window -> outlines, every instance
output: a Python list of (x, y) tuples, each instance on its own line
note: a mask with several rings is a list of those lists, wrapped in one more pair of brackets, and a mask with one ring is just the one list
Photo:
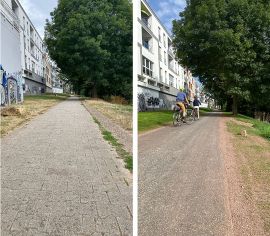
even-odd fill
[(165, 82), (167, 85), (167, 71), (165, 71)]
[(162, 83), (163, 79), (163, 71), (161, 67), (160, 69), (160, 80)]
[(161, 32), (159, 31), (161, 31), (159, 26), (158, 29), (158, 36), (160, 43), (161, 41)]
[(143, 45), (145, 48), (149, 50), (150, 48), (149, 40), (147, 39), (143, 39)]
[(25, 54), (25, 69), (27, 69), (27, 56)]
[(167, 65), (167, 63), (166, 52), (164, 50), (164, 64)]
[(23, 28), (25, 31), (25, 17), (23, 15)]
[(162, 50), (160, 46), (159, 49), (159, 58), (162, 63), (162, 55), (161, 50)]
[(35, 72), (35, 63), (36, 62), (32, 61), (32, 71)]
[(174, 78), (170, 73), (169, 75), (169, 85), (172, 87), (174, 87)]
[(153, 76), (153, 62), (152, 62), (146, 58), (144, 56), (143, 58), (143, 73), (151, 77)]
[(164, 46), (166, 49), (166, 37), (164, 32), (163, 36), (163, 40)]

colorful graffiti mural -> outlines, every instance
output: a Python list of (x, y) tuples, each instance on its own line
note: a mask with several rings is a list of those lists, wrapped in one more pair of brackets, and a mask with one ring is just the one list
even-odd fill
[(21, 72), (20, 72), (9, 74), (6, 73), (3, 68), (1, 64), (0, 67), (0, 83), (1, 81), (0, 88), (0, 96), (1, 106), (3, 106), (20, 103), (23, 102), (23, 95), (22, 76)]

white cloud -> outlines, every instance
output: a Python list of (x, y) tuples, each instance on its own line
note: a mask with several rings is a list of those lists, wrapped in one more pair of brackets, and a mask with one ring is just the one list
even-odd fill
[(52, 11), (54, 6), (53, 7), (52, 1), (46, 1), (47, 3), (46, 7), (44, 7), (44, 1), (42, 4), (42, 1), (38, 0), (19, 0), (25, 11), (42, 38), (44, 37), (44, 32), (45, 20), (50, 17), (50, 11)]
[(160, 2), (159, 0), (158, 6), (159, 10), (156, 12), (158, 16), (164, 24), (167, 29), (171, 31), (172, 27), (172, 21), (179, 18), (179, 12), (183, 11), (186, 5), (186, 0), (161, 0)]

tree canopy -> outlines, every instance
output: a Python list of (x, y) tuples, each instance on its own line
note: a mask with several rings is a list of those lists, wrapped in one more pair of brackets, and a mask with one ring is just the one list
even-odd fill
[(131, 99), (132, 93), (132, 6), (129, 0), (59, 0), (58, 5), (51, 14), (52, 19), (46, 23), (45, 42), (48, 48), (50, 56), (55, 60), (62, 73), (66, 74), (72, 84), (74, 89), (77, 93), (81, 93), (92, 96), (108, 96), (113, 95), (122, 96), (127, 99)]
[(174, 43), (180, 63), (186, 66), (192, 71), (194, 75), (199, 77), (204, 86), (213, 94), (216, 99), (222, 101), (233, 98), (233, 112), (237, 114), (237, 105), (242, 102), (247, 103), (254, 109), (270, 111), (270, 22), (270, 0), (260, 0), (256, 1), (250, 0), (187, 0), (187, 6), (184, 11), (180, 13), (180, 19), (173, 22), (173, 29)]

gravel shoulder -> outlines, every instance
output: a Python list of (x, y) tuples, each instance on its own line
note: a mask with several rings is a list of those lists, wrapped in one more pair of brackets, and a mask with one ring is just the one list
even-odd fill
[(132, 144), (132, 132), (124, 129), (119, 125), (114, 122), (110, 119), (94, 108), (90, 106), (85, 104), (82, 101), (82, 103), (92, 116), (96, 118), (102, 125), (102, 126), (113, 134), (119, 141), (124, 147), (124, 149), (130, 153), (132, 153), (133, 148)]
[[(254, 192), (254, 182), (250, 189), (246, 188), (248, 187), (245, 180), (243, 178), (243, 165), (245, 168), (249, 168), (247, 162), (244, 152), (240, 152), (235, 148), (236, 142), (232, 133), (228, 133), (227, 122), (232, 118), (222, 118), (219, 125), (220, 133), (220, 147), (224, 159), (226, 175), (225, 183), (227, 187), (229, 209), (231, 218), (231, 222), (233, 229), (233, 235), (238, 236), (246, 236), (251, 235), (262, 236), (269, 235), (264, 232), (263, 226), (263, 222), (259, 214), (256, 204), (256, 200), (251, 197), (247, 192), (249, 191)], [(266, 142), (262, 138), (258, 137), (262, 142)], [(248, 171), (249, 175), (252, 172)]]

